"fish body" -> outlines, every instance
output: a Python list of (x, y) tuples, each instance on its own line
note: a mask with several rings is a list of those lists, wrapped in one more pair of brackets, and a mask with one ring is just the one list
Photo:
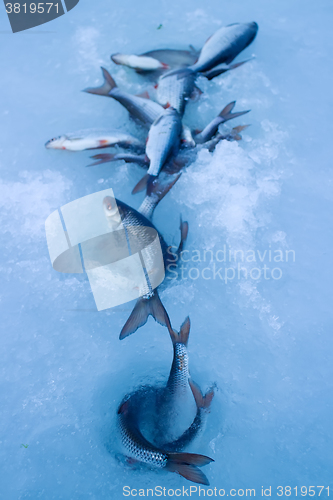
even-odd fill
[(213, 461), (212, 459), (206, 456), (192, 453), (179, 453), (167, 452), (155, 446), (143, 436), (140, 426), (140, 418), (141, 414), (140, 410), (142, 401), (142, 391), (139, 390), (123, 400), (118, 409), (118, 421), (122, 444), (129, 456), (136, 461), (143, 463), (154, 469), (163, 469), (168, 471), (177, 473), (189, 480), (196, 483), (208, 485), (209, 483), (207, 478), (198, 467), (205, 465)]
[(172, 108), (168, 108), (157, 118), (151, 126), (149, 132), (146, 147), (146, 154), (151, 162), (148, 171), (148, 175), (157, 176), (165, 163), (172, 153), (176, 154), (179, 148), (182, 129), (181, 119), (177, 111)]
[(250, 23), (236, 23), (221, 28), (210, 37), (203, 46), (199, 57), (197, 61), (194, 65), (190, 66), (191, 70), (198, 72), (203, 72), (211, 70), (216, 66), (222, 63), (226, 63), (228, 64), (243, 50), (253, 41), (258, 31), (258, 27), (257, 23), (254, 22)]
[(157, 86), (157, 101), (164, 107), (169, 106), (173, 108), (183, 117), (186, 103), (193, 93), (195, 87), (196, 73), (188, 73), (182, 78), (178, 78), (178, 75), (172, 74), (168, 76), (168, 72), (159, 79)]
[[(134, 119), (139, 120), (144, 125), (149, 128), (153, 123), (165, 110), (160, 104), (149, 99), (127, 93), (118, 88), (113, 78), (105, 68), (101, 68), (105, 82), (100, 87), (92, 88), (88, 88), (83, 91), (89, 93), (113, 98), (123, 105)], [(194, 147), (195, 143), (188, 126), (182, 125), (182, 139), (186, 145)]]
[(170, 67), (166, 64), (161, 62), (155, 58), (145, 55), (130, 55), (117, 53), (112, 55), (111, 58), (116, 64), (127, 66), (138, 71), (149, 71), (164, 70)]
[(139, 150), (145, 149), (141, 141), (129, 134), (123, 133), (117, 130), (110, 131), (99, 132), (84, 131), (72, 134), (63, 135), (50, 140), (44, 145), (48, 149), (57, 149), (73, 151), (81, 151), (89, 149), (95, 149), (117, 146), (130, 149)]
[(83, 91), (93, 94), (111, 97), (116, 100), (125, 107), (133, 118), (138, 120), (148, 127), (162, 114), (164, 110), (162, 106), (152, 100), (130, 94), (118, 88), (113, 78), (105, 68), (101, 68), (104, 79), (102, 86), (94, 88), (88, 88)]
[(163, 449), (170, 451), (180, 451), (187, 447), (198, 435), (200, 431), (202, 431), (210, 405), (214, 395), (214, 388), (207, 392), (204, 397), (198, 385), (196, 384), (190, 379), (189, 384), (196, 402), (197, 410), (195, 417), (191, 425), (186, 429), (182, 435), (173, 441), (163, 444)]
[(159, 394), (157, 408), (157, 412), (158, 418), (156, 422), (157, 433), (155, 439), (159, 439), (163, 436), (163, 442), (174, 440), (187, 429), (193, 420), (195, 413), (195, 401), (189, 383), (189, 361), (187, 347), (190, 329), (190, 321), (187, 317), (182, 325), (179, 333), (171, 329), (169, 330), (173, 345), (173, 360), (168, 380), (166, 386), (163, 391)]

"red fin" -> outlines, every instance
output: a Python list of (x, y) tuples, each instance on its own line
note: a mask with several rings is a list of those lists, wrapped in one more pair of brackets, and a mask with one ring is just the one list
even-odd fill
[(155, 84), (154, 87), (156, 90), (158, 88), (158, 84)]
[(160, 61), (160, 62), (162, 65), (163, 69), (169, 69), (170, 68), (169, 65), (166, 64)]
[(118, 414), (126, 414), (128, 412), (129, 402), (127, 399), (126, 401), (121, 404), (118, 410)]
[(99, 140), (99, 144), (100, 146), (104, 146), (108, 144), (110, 142), (107, 140)]
[(145, 98), (146, 99), (150, 99), (149, 93), (146, 91), (143, 92), (139, 94), (136, 94), (137, 97)]
[(203, 466), (208, 464), (212, 462), (214, 462), (214, 460), (207, 456), (199, 454), (182, 452), (183, 453), (170, 453), (169, 456), (172, 461), (175, 461), (189, 464), (199, 466)]

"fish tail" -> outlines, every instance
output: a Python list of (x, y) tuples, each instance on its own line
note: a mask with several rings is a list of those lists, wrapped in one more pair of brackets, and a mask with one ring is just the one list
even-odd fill
[(229, 120), (243, 115), (249, 112), (250, 110), (239, 112), (233, 113), (231, 112), (233, 109), (236, 103), (236, 101), (233, 101), (223, 108), (223, 109), (219, 114), (218, 116), (223, 119), (222, 120), (221, 124)]
[(186, 318), (181, 326), (179, 333), (176, 330), (172, 329), (169, 330), (170, 336), (173, 343), (174, 344), (178, 343), (182, 343), (186, 346), (187, 346), (189, 337), (190, 329), (190, 319), (191, 318), (187, 317)]
[(148, 183), (150, 180), (152, 176), (148, 174), (145, 174), (139, 181), (135, 186), (132, 191), (132, 194), (136, 194), (142, 191), (147, 188)]
[(189, 379), (189, 383), (198, 409), (203, 409), (208, 410), (214, 396), (214, 388), (210, 389), (205, 395), (203, 395), (200, 388), (193, 380)]
[(242, 135), (241, 137), (240, 132), (249, 127), (251, 125), (244, 125), (242, 126), (237, 126), (232, 129), (230, 133), (230, 137), (234, 140), (238, 141), (242, 140)]
[(150, 298), (139, 298), (132, 312), (121, 331), (119, 338), (121, 340), (135, 332), (135, 331), (146, 323), (150, 315), (160, 324), (167, 327), (169, 331), (172, 330), (170, 319), (166, 310), (162, 303), (156, 290)]
[(92, 88), (88, 88), (84, 89), (84, 92), (104, 96), (108, 96), (112, 89), (117, 87), (117, 86), (114, 80), (107, 70), (105, 68), (101, 67), (102, 72), (103, 74), (104, 82), (101, 86)]
[(178, 79), (181, 79), (196, 73), (196, 71), (194, 67), (188, 66), (190, 67), (182, 68), (178, 68), (174, 70), (168, 72), (161, 76), (161, 79), (165, 78), (169, 76), (177, 75)]
[(169, 453), (166, 468), (169, 471), (177, 473), (188, 480), (196, 483), (205, 485), (209, 485), (209, 482), (206, 476), (198, 467), (203, 466), (208, 464), (214, 460), (206, 456), (198, 454), (188, 453)]

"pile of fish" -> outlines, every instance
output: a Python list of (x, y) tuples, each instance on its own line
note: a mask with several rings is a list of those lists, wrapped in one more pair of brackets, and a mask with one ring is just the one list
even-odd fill
[[(202, 148), (212, 152), (221, 140), (241, 140), (241, 133), (248, 125), (240, 125), (225, 133), (219, 133), (219, 126), (232, 119), (243, 115), (249, 111), (233, 112), (235, 101), (226, 105), (218, 115), (201, 131), (195, 130), (184, 123), (183, 118), (187, 102), (202, 93), (195, 84), (200, 76), (210, 80), (242, 65), (245, 61), (233, 63), (235, 57), (255, 39), (258, 29), (257, 23), (234, 23), (221, 28), (207, 40), (199, 52), (190, 46), (190, 50), (163, 49), (150, 51), (140, 55), (127, 55), (118, 53), (111, 56), (112, 62), (131, 68), (148, 80), (155, 82), (156, 100), (151, 100), (148, 94), (133, 95), (118, 87), (114, 79), (106, 69), (102, 67), (103, 83), (100, 87), (85, 89), (88, 93), (112, 98), (126, 108), (133, 119), (147, 131), (146, 143), (124, 131), (117, 130), (85, 132), (63, 135), (46, 142), (46, 148), (76, 151), (114, 147), (119, 149), (114, 153), (100, 153), (92, 157), (95, 161), (92, 165), (122, 160), (128, 163), (135, 163), (146, 169), (146, 173), (132, 191), (133, 194), (145, 190), (146, 195), (138, 211), (120, 201), (106, 197), (103, 202), (105, 215), (113, 228), (119, 224), (119, 212), (123, 226), (136, 229), (136, 237), (144, 241), (146, 228), (154, 228), (159, 235), (166, 273), (177, 264), (188, 235), (188, 222), (180, 221), (180, 242), (177, 252), (173, 253), (161, 234), (151, 222), (155, 208), (178, 180), (182, 170), (190, 166)], [(145, 324), (150, 315), (159, 323), (167, 327), (173, 346), (174, 355), (169, 377), (165, 386), (142, 386), (124, 398), (118, 409), (118, 420), (122, 444), (128, 461), (132, 464), (136, 462), (154, 468), (175, 472), (193, 482), (208, 485), (208, 479), (200, 468), (214, 460), (204, 455), (186, 452), (187, 448), (201, 431), (214, 394), (213, 388), (203, 395), (200, 388), (190, 377), (187, 346), (190, 329), (190, 319), (186, 319), (178, 332), (173, 329), (169, 315), (161, 301), (157, 288), (150, 288), (137, 302), (120, 333), (120, 339), (127, 337)], [(165, 286), (166, 280), (159, 287)]]

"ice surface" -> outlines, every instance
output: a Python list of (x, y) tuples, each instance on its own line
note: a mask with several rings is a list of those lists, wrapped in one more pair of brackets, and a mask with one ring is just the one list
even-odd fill
[[(142, 383), (164, 382), (170, 369), (172, 350), (167, 331), (150, 319), (147, 325), (121, 343), (117, 337), (134, 304), (97, 312), (86, 275), (62, 275), (51, 268), (43, 225), (50, 213), (72, 200), (111, 186), (118, 198), (138, 208), (143, 198), (131, 196), (130, 191), (143, 174), (141, 168), (116, 162), (88, 169), (90, 152), (47, 151), (43, 144), (52, 137), (78, 129), (119, 128), (136, 135), (141, 134), (124, 109), (113, 100), (81, 93), (81, 89), (101, 83), (100, 64), (110, 69), (118, 84), (134, 94), (153, 87), (132, 71), (112, 64), (110, 53), (139, 53), (156, 48), (186, 48), (191, 43), (197, 48), (221, 25), (255, 20), (260, 25), (257, 39), (237, 60), (256, 56), (251, 62), (210, 82), (200, 79), (197, 83), (204, 93), (198, 102), (187, 105), (185, 122), (200, 129), (230, 101), (237, 99), (237, 110), (252, 109), (250, 114), (236, 120), (234, 125), (251, 123), (240, 143), (221, 143), (212, 157), (206, 152), (200, 153), (156, 211), (154, 222), (170, 244), (179, 244), (179, 213), (191, 224), (187, 249), (203, 258), (203, 251), (233, 250), (256, 256), (256, 262), (244, 260), (238, 280), (238, 261), (215, 263), (235, 279), (204, 279), (202, 271), (213, 266), (206, 253), (206, 262), (184, 262), (184, 279), (171, 283), (161, 296), (176, 329), (188, 314), (192, 323), (189, 346), (191, 374), (204, 390), (216, 381), (218, 389), (204, 432), (191, 451), (209, 454), (216, 462), (204, 468), (213, 488), (256, 488), (260, 497), (261, 487), (330, 485), (332, 461), (332, 224), (331, 118), (327, 114), (332, 105), (332, 3), (278, 0), (245, 2), (197, 1), (162, 2), (125, 0), (118, 4), (102, 0), (79, 3), (73, 11), (45, 26), (14, 35), (9, 33), (9, 21), (2, 15), (0, 168), (1, 244), (1, 376), (0, 497), (6, 499), (121, 499), (124, 484), (138, 489), (159, 485), (174, 488), (191, 484), (176, 475), (131, 469), (116, 461), (115, 411), (123, 396)], [(245, 273), (264, 266), (281, 268), (281, 279), (245, 279)], [(283, 261), (268, 260), (276, 250), (282, 251)]]

